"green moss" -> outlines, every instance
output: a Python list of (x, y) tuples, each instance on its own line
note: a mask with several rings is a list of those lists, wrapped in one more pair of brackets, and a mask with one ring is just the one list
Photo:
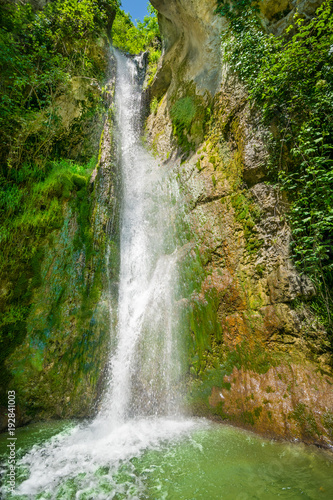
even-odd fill
[[(266, 373), (272, 366), (277, 366), (281, 360), (277, 357), (265, 352), (261, 346), (257, 345), (250, 347), (248, 343), (244, 341), (233, 350), (228, 349), (221, 343), (214, 341), (214, 331), (210, 337), (204, 337), (206, 344), (194, 346), (197, 349), (190, 351), (192, 365), (190, 386), (190, 390), (188, 398), (189, 403), (192, 408), (202, 405), (206, 406), (206, 414), (214, 412), (210, 406), (208, 400), (214, 386), (228, 390), (231, 390), (231, 383), (223, 381), (226, 376), (230, 376), (234, 368), (240, 369), (251, 370), (257, 373), (262, 374)], [(255, 412), (251, 418), (259, 418), (262, 410), (262, 405), (254, 410)], [(254, 400), (254, 396), (252, 393), (247, 400)], [(198, 349), (206, 347), (206, 351), (202, 350), (200, 355)], [(193, 334), (191, 339), (194, 341)]]
[(100, 166), (101, 162), (102, 147), (103, 143), (104, 135), (104, 130), (103, 128), (101, 135), (99, 143), (99, 150), (97, 162), (98, 167)]
[(150, 107), (150, 113), (152, 113), (156, 114), (158, 107), (158, 101), (156, 97), (155, 96), (151, 102)]
[(170, 112), (172, 120), (188, 130), (196, 114), (197, 109), (193, 97), (188, 96), (178, 100), (172, 107)]
[(156, 157), (158, 156), (158, 145), (160, 138), (164, 133), (164, 130), (162, 130), (154, 136), (154, 139), (151, 148), (151, 152), (155, 158)]
[(210, 156), (209, 161), (212, 164), (214, 168), (214, 170), (216, 170), (217, 162), (217, 158), (214, 156)]
[[(188, 83), (183, 81), (181, 85), (184, 93), (182, 97), (176, 94), (171, 97), (171, 103), (170, 114), (173, 127), (173, 132), (177, 140), (178, 144), (184, 152), (188, 152), (194, 149), (203, 139), (210, 115), (210, 109), (206, 102), (210, 100), (209, 94), (202, 96), (197, 94), (194, 82)], [(184, 70), (180, 67), (180, 74)]]
[(243, 411), (240, 416), (240, 420), (245, 424), (250, 424), (248, 425), (254, 426), (255, 424), (255, 418), (252, 412), (250, 411)]
[(328, 411), (325, 412), (322, 417), (322, 422), (325, 428), (326, 428), (331, 439), (333, 439), (333, 412), (328, 410)]
[(198, 297), (193, 297), (191, 303), (191, 307), (186, 310), (186, 315), (184, 319), (191, 333), (189, 340), (189, 357), (190, 365), (194, 368), (197, 373), (209, 367), (212, 367), (216, 361), (220, 358), (220, 349), (222, 338), (222, 328), (217, 316), (217, 312), (219, 305), (219, 300), (214, 289), (205, 294), (204, 300)]
[(212, 182), (214, 187), (216, 187), (217, 182), (215, 177), (216, 176), (212, 175)]
[(196, 105), (194, 100), (191, 96), (187, 96), (176, 101), (174, 105), (171, 107), (170, 114), (173, 125), (173, 133), (177, 138), (179, 145), (185, 150), (190, 150), (193, 146), (189, 141), (187, 137), (190, 131), (191, 125), (196, 115), (197, 110)]
[(249, 411), (247, 410), (241, 413), (240, 418), (241, 422), (248, 425), (254, 426), (257, 420), (259, 419), (262, 412), (262, 408), (260, 405), (260, 407), (256, 407), (253, 411)]
[(6, 211), (2, 215), (2, 237), (0, 243), (1, 248), (0, 269), (0, 274), (5, 282), (10, 283), (7, 293), (1, 301), (2, 317), (0, 325), (8, 324), (15, 318), (21, 320), (26, 317), (30, 303), (29, 302), (33, 289), (41, 284), (40, 268), (44, 253), (44, 246), (52, 232), (59, 229), (64, 224), (64, 208), (68, 199), (86, 188), (87, 180), (91, 170), (91, 163), (87, 166), (77, 165), (69, 161), (63, 161), (50, 163), (48, 171), (43, 174), (43, 179), (35, 182), (33, 176), (18, 184), (22, 196), (20, 205), (15, 212), (10, 215)]
[(262, 277), (264, 273), (265, 269), (265, 267), (263, 265), (259, 264), (256, 267), (256, 273), (260, 276), (258, 277)]
[(319, 436), (322, 434), (319, 430), (314, 416), (311, 409), (309, 409), (306, 405), (302, 403), (298, 403), (296, 406), (294, 411), (289, 413), (288, 418), (293, 420), (297, 422), (301, 429), (304, 434), (309, 435), (315, 435)]
[(211, 409), (210, 408), (210, 413), (219, 417), (223, 420), (232, 420), (233, 418), (233, 417), (227, 414), (224, 409), (224, 401), (220, 401), (215, 408)]
[(231, 197), (231, 204), (235, 211), (235, 219), (242, 225), (246, 242), (246, 250), (251, 254), (258, 252), (264, 242), (258, 239), (255, 230), (255, 226), (261, 215), (259, 207), (255, 204), (247, 192), (242, 191), (234, 193)]
[(149, 63), (147, 72), (148, 80), (148, 85), (151, 85), (157, 72), (158, 66), (159, 61), (161, 56), (161, 51), (159, 48), (155, 48), (151, 47), (149, 50), (148, 64)]
[(198, 169), (199, 173), (202, 169), (200, 160), (199, 159), (196, 163), (196, 168)]
[[(4, 376), (1, 381), (1, 403), (5, 402), (6, 390), (9, 384), (16, 389), (19, 403), (24, 405), (26, 413), (33, 416), (40, 411), (47, 412), (68, 389), (68, 382), (61, 370), (72, 370), (72, 388), (81, 384), (81, 373), (88, 373), (89, 363), (93, 365), (97, 358), (99, 338), (92, 341), (92, 329), (89, 323), (93, 317), (96, 304), (100, 296), (102, 271), (104, 263), (104, 254), (97, 258), (92, 232), (89, 194), (87, 190), (87, 181), (96, 160), (86, 165), (78, 165), (65, 159), (51, 164), (48, 172), (44, 174), (44, 179), (32, 184), (22, 184), (21, 188), (24, 192), (22, 209), (7, 220), (7, 227), (11, 227), (11, 238), (2, 239), (1, 245), (7, 258), (0, 261), (0, 268), (12, 286), (1, 305), (2, 312), (0, 329), (1, 363)], [(76, 275), (77, 259), (80, 252), (84, 257), (86, 266), (94, 259), (94, 278), (81, 283)], [(73, 303), (81, 304), (80, 308), (70, 312), (66, 311), (69, 294), (73, 296)], [(62, 366), (44, 372), (45, 367), (59, 358)], [(71, 334), (74, 324), (80, 340)], [(54, 402), (51, 402), (47, 390), (54, 394)], [(73, 224), (77, 220), (77, 229), (72, 234)], [(10, 358), (14, 350), (17, 354), (15, 359)], [(43, 371), (43, 383), (38, 375)], [(55, 242), (59, 252), (54, 254)], [(61, 337), (66, 329), (66, 338)], [(82, 298), (77, 300), (80, 293)]]
[(262, 406), (258, 406), (260, 407), (256, 407), (253, 411), (253, 415), (254, 413), (255, 418), (258, 418), (256, 419), (260, 418), (260, 416), (262, 412), (263, 409)]
[(240, 345), (237, 345), (235, 350), (228, 350), (228, 363), (235, 366), (239, 369), (243, 368), (247, 370), (251, 370), (259, 374), (265, 374), (270, 368), (278, 365), (280, 361), (278, 356), (265, 351), (261, 345), (257, 344), (251, 347), (245, 339)]

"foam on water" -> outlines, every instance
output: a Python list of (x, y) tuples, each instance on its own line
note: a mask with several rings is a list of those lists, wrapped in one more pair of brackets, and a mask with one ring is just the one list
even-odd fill
[[(111, 428), (107, 420), (97, 419), (89, 425), (75, 427), (69, 435), (61, 434), (53, 437), (46, 447), (35, 447), (21, 459), (21, 465), (29, 467), (30, 477), (18, 487), (18, 494), (32, 497), (41, 492), (55, 494), (59, 485), (70, 478), (74, 479), (80, 477), (81, 485), (92, 486), (95, 482), (97, 486), (96, 474), (100, 467), (108, 467), (108, 479), (112, 483), (112, 477), (122, 463), (141, 455), (147, 449), (157, 449), (168, 441), (174, 441), (186, 435), (202, 424), (193, 420), (175, 420), (164, 418), (148, 418), (144, 419), (134, 419)], [(101, 496), (100, 498), (109, 498)]]

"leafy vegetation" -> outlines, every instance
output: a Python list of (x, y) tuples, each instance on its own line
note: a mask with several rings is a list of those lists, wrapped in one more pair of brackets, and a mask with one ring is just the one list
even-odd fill
[(289, 219), (293, 235), (292, 247), (295, 263), (301, 271), (310, 275), (316, 284), (321, 303), (326, 311), (326, 323), (331, 326), (330, 310), (332, 306), (330, 291), (333, 281), (333, 172), (332, 168), (333, 106), (333, 31), (332, 0), (325, 0), (313, 19), (306, 21), (296, 14), (293, 25), (280, 38), (264, 32), (257, 15), (259, 2), (247, 0), (233, 0), (230, 4), (220, 0), (216, 13), (226, 16), (229, 21), (229, 30), (222, 38), (226, 59), (247, 86), (251, 102), (263, 109), (263, 119), (266, 125), (273, 124), (276, 130), (271, 139), (271, 158), (269, 166), (269, 180), (277, 183), (288, 195), (290, 202)]
[(160, 45), (160, 36), (156, 9), (149, 3), (147, 8), (149, 15), (145, 16), (143, 22), (138, 20), (136, 27), (133, 23), (129, 14), (126, 14), (123, 10), (119, 9), (113, 24), (112, 37), (113, 46), (131, 54), (138, 54), (148, 49), (148, 47)]
[[(45, 255), (45, 249), (52, 247), (54, 232), (62, 227), (67, 214), (76, 212), (79, 228), (75, 236), (73, 252), (84, 247), (86, 260), (93, 251), (90, 230), (90, 208), (88, 199), (87, 182), (96, 161), (92, 156), (93, 147), (85, 143), (85, 135), (89, 136), (97, 126), (97, 116), (106, 110), (100, 91), (96, 91), (97, 81), (104, 82), (106, 69), (106, 52), (110, 25), (119, 6), (118, 0), (56, 0), (47, 4), (43, 10), (34, 10), (30, 4), (2, 3), (0, 7), (0, 67), (1, 71), (0, 98), (0, 272), (2, 287), (0, 297), (0, 363), (4, 361), (27, 334), (27, 318), (31, 309), (34, 290), (42, 284), (41, 265)], [(73, 98), (75, 81), (83, 97), (77, 107), (81, 111), (73, 119), (69, 128), (62, 124), (61, 112)], [(0, 389), (4, 389), (10, 377), (10, 373), (3, 368), (3, 375)], [(76, 138), (80, 143), (79, 153), (74, 151), (73, 145)]]
[[(99, 37), (105, 37), (109, 19), (118, 7), (118, 0), (55, 0), (40, 11), (34, 11), (30, 4), (5, 4), (0, 6), (0, 64), (2, 77), (0, 101), (0, 207), (2, 256), (8, 259), (10, 255), (18, 261), (32, 258), (38, 246), (39, 237), (60, 225), (62, 220), (62, 205), (60, 200), (68, 198), (72, 189), (81, 188), (87, 182), (80, 169), (69, 161), (60, 158), (64, 144), (64, 133), (61, 129), (61, 119), (57, 112), (57, 99), (71, 91), (71, 78), (77, 75), (87, 79), (102, 78), (106, 69), (102, 55), (96, 49)], [(96, 111), (98, 100), (89, 90), (82, 117), (87, 118)], [(34, 251), (27, 239), (32, 237), (32, 231), (34, 239)]]
[[(150, 46), (149, 60), (152, 66), (156, 66), (160, 55), (159, 36), (156, 12), (151, 6), (149, 15), (135, 27), (128, 17), (119, 8), (119, 0), (56, 0), (47, 4), (43, 10), (34, 11), (30, 4), (19, 4), (5, 3), (0, 6), (0, 65), (2, 77), (0, 91), (0, 174), (4, 185), (10, 169), (20, 169), (28, 157), (32, 164), (38, 164), (43, 170), (47, 158), (59, 158), (59, 150), (64, 149), (63, 144), (57, 144), (61, 127), (61, 118), (59, 110), (63, 97), (71, 92), (73, 77), (79, 75), (89, 81), (102, 80), (106, 70), (106, 59), (104, 49), (107, 34), (116, 12), (118, 12), (113, 33), (115, 45), (132, 53), (138, 53)], [(6, 195), (8, 208), (20, 202), (17, 188), (10, 183)], [(88, 104), (92, 104), (91, 108), (98, 105), (91, 86), (87, 93)]]
[(241, 32), (246, 27), (246, 23), (249, 15), (257, 14), (259, 11), (259, 0), (232, 0), (230, 3), (226, 0), (217, 0), (217, 7), (215, 13), (227, 18), (231, 24), (232, 30), (237, 32)]
[[(6, 168), (18, 168), (22, 163), (22, 158), (33, 155), (41, 164), (45, 155), (50, 153), (54, 142), (54, 136), (60, 120), (56, 105), (56, 99), (68, 91), (72, 76), (80, 75), (88, 78), (101, 78), (106, 68), (102, 51), (98, 53), (93, 42), (101, 37), (105, 37), (111, 11), (117, 8), (119, 0), (84, 0), (80, 2), (76, 0), (57, 0), (46, 5), (42, 11), (33, 11), (31, 4), (6, 4), (0, 6), (0, 67), (2, 76), (0, 102), (0, 151), (1, 173), (6, 176)], [(43, 127), (37, 127), (42, 122)]]

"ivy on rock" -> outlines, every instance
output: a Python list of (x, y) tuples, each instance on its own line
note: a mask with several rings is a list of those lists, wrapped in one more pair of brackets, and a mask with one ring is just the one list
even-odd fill
[(228, 2), (220, 0), (216, 12), (229, 20), (229, 30), (222, 35), (222, 41), (225, 59), (247, 87), (250, 101), (261, 109), (264, 123), (273, 129), (270, 144), (271, 153), (267, 179), (279, 185), (287, 194), (290, 201), (289, 220), (293, 234), (292, 251), (294, 261), (300, 271), (308, 274), (316, 284), (319, 297), (314, 305), (322, 315), (328, 327), (332, 325), (331, 318), (332, 299), (330, 291), (333, 283), (333, 157), (332, 153), (333, 143), (333, 4), (332, 0), (325, 0), (310, 21), (296, 14), (292, 25), (279, 38), (267, 33), (262, 26), (258, 15), (259, 1), (235, 0)]

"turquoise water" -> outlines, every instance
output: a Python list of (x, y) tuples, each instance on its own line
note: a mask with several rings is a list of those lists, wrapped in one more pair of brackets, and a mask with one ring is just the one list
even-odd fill
[[(192, 420), (191, 424), (176, 435), (168, 437), (162, 433), (156, 441), (141, 436), (151, 424), (144, 428), (141, 421), (137, 423), (138, 434), (132, 440), (132, 444), (140, 439), (148, 445), (129, 448), (128, 441), (122, 443), (127, 452), (119, 453), (119, 442), (114, 444), (118, 451), (111, 459), (101, 451), (102, 462), (92, 458), (87, 469), (87, 461), (80, 461), (66, 451), (66, 441), (76, 427), (65, 424), (47, 424), (30, 426), (17, 430), (17, 450), (20, 458), (34, 447), (19, 466), (17, 470), (19, 479), (17, 486), (20, 492), (19, 483), (31, 476), (37, 479), (27, 484), (24, 493), (14, 495), (3, 492), (4, 498), (29, 499), (78, 499), (82, 500), (125, 499), (211, 500), (216, 499), (232, 500), (263, 499), (333, 499), (333, 457), (330, 453), (300, 444), (281, 443), (267, 440), (245, 431), (228, 426)], [(43, 487), (34, 489), (39, 480), (34, 467), (38, 460), (44, 461)], [(6, 458), (6, 434), (0, 437), (0, 453)], [(60, 475), (55, 450), (63, 449), (61, 474)], [(65, 428), (58, 438), (49, 438)], [(135, 426), (126, 428), (133, 435)], [(75, 468), (69, 465), (76, 460)], [(51, 463), (47, 463), (47, 457), (51, 457)], [(165, 421), (161, 421), (161, 427), (165, 426)]]
[[(301, 445), (282, 444), (261, 439), (254, 435), (230, 427), (216, 425), (211, 428), (195, 433), (192, 439), (166, 449), (164, 455), (148, 452), (143, 460), (149, 468), (149, 462), (154, 464), (154, 469), (149, 476), (148, 482), (150, 495), (146, 498), (195, 499), (235, 499), (239, 500), (252, 499), (298, 498), (302, 499), (333, 498), (333, 464), (332, 457)], [(165, 493), (160, 495), (159, 491)]]

